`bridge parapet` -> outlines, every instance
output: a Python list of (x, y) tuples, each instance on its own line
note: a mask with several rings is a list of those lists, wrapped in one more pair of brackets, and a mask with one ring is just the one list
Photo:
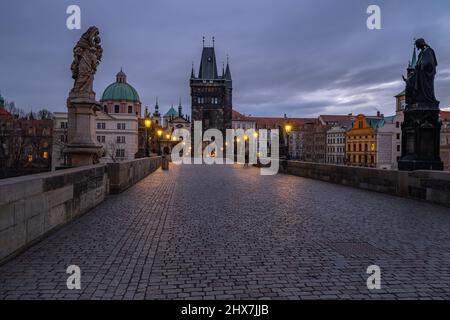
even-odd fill
[(450, 206), (450, 172), (436, 171), (411, 171), (385, 170), (381, 169), (317, 163), (296, 161), (282, 161), (280, 168), (280, 172), (349, 186), (374, 191), (405, 197), (427, 201), (441, 205)]
[(105, 165), (101, 164), (52, 172), (0, 180), (0, 261), (12, 254), (25, 248), (39, 240), (49, 232), (69, 222), (102, 202), (108, 193), (108, 179)]
[(0, 263), (4, 262), (45, 237), (51, 232), (89, 211), (103, 201), (109, 193), (119, 193), (153, 172), (161, 166), (161, 157), (152, 157), (117, 163), (93, 165), (38, 174), (0, 180)]
[(137, 159), (133, 160), (113, 163), (108, 163), (107, 166), (108, 176), (110, 180), (110, 193), (114, 194), (122, 192), (136, 183), (156, 170), (161, 166), (161, 156), (156, 156), (154, 157)]

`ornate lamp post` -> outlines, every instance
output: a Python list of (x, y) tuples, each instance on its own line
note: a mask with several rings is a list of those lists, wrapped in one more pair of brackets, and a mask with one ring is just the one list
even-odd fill
[(288, 160), (290, 159), (289, 150), (289, 135), (292, 130), (292, 125), (291, 125), (288, 123), (286, 123), (284, 127), (286, 135), (285, 149), (286, 151), (286, 159)]
[(149, 130), (151, 126), (151, 121), (149, 117), (148, 118), (148, 114), (144, 120), (145, 130), (145, 156), (148, 157), (150, 156), (149, 147)]
[(157, 143), (158, 153), (159, 157), (161, 155), (161, 151), (160, 142), (163, 132), (161, 129), (158, 129), (157, 132)]

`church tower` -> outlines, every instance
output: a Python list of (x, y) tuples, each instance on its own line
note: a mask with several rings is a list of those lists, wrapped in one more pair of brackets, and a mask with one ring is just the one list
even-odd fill
[(195, 76), (194, 67), (192, 66), (190, 81), (192, 110), (192, 129), (195, 121), (201, 121), (202, 125), (203, 131), (213, 128), (218, 129), (225, 135), (225, 129), (232, 129), (232, 81), (230, 67), (227, 60), (226, 70), (222, 70), (222, 74), (218, 75), (214, 43), (214, 36), (213, 39), (213, 47), (205, 47), (203, 37), (203, 49), (201, 57), (199, 72), (197, 77)]

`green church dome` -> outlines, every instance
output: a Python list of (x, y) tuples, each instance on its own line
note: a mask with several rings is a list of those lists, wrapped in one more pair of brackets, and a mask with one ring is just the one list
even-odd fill
[(126, 82), (126, 74), (121, 70), (116, 76), (116, 82), (108, 86), (103, 93), (101, 101), (123, 101), (121, 100), (136, 102), (140, 102), (139, 96), (137, 92), (131, 85)]
[(167, 111), (163, 117), (168, 117), (172, 116), (174, 117), (178, 116), (178, 112), (173, 108), (173, 104), (172, 107), (168, 110), (170, 111)]

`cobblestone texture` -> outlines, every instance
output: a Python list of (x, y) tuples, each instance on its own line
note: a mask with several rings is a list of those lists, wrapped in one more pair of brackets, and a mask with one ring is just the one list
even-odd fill
[[(0, 268), (0, 299), (291, 299), (346, 299), (350, 298), (429, 299), (450, 299), (450, 212), (448, 208), (288, 175), (260, 176), (257, 168), (244, 169), (240, 166), (172, 166), (169, 172), (157, 171), (120, 195), (112, 196), (89, 213), (53, 234)], [(67, 290), (65, 269), (74, 263), (82, 269), (81, 290)], [(368, 290), (366, 268), (373, 264), (380, 265), (382, 273), (382, 290)]]

